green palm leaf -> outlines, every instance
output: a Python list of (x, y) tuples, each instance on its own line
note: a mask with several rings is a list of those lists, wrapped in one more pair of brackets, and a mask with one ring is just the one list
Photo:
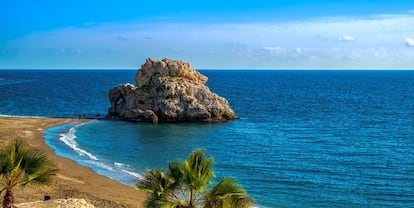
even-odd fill
[(29, 183), (33, 184), (48, 185), (51, 183), (51, 176), (56, 174), (57, 170), (57, 169), (48, 159), (45, 153), (35, 149), (29, 149), (24, 156), (22, 162), (22, 169), (24, 169), (28, 177), (28, 180), (23, 184), (25, 185)]
[(246, 208), (251, 206), (252, 202), (251, 198), (247, 196), (246, 191), (242, 188), (239, 185), (234, 179), (225, 178), (217, 184), (210, 192), (208, 192), (205, 198), (205, 204), (207, 208)]
[(174, 180), (174, 179), (165, 174), (162, 170), (158, 169), (153, 169), (146, 172), (144, 176), (144, 177), (137, 182), (136, 187), (137, 189), (146, 191), (150, 193), (152, 193), (154, 198), (157, 199), (161, 198), (161, 195), (165, 193), (175, 181)]
[(7, 191), (3, 201), (3, 207), (11, 207), (13, 200), (12, 192), (11, 190), (17, 186), (24, 186), (29, 184), (42, 185), (47, 185), (51, 183), (51, 176), (56, 174), (57, 170), (54, 164), (52, 164), (45, 154), (39, 150), (32, 148), (21, 139), (13, 140), (7, 145), (0, 150), (0, 178), (1, 192)]
[(214, 177), (214, 173), (212, 169), (213, 161), (213, 157), (206, 157), (204, 149), (196, 149), (189, 155), (185, 161), (176, 161), (168, 163), (168, 170), (164, 172), (161, 170), (151, 170), (147, 171), (142, 179), (139, 179), (136, 185), (137, 189), (144, 190), (151, 194), (146, 201), (145, 207), (150, 208), (239, 208), (246, 208), (250, 206), (252, 201), (247, 195), (245, 190), (241, 188), (235, 180), (226, 178), (224, 179), (209, 192), (204, 192)]
[(191, 153), (185, 161), (184, 165), (186, 180), (187, 184), (196, 190), (202, 193), (206, 187), (210, 184), (211, 179), (215, 176), (212, 168), (214, 159), (211, 157), (206, 157), (204, 149), (196, 149)]

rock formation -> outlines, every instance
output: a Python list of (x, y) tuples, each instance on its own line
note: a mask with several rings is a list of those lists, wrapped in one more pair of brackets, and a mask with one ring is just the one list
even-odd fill
[(109, 111), (109, 116), (132, 121), (138, 121), (158, 123), (159, 122), (184, 122), (193, 121), (212, 122), (233, 120), (238, 118), (228, 104), (227, 100), (210, 91), (205, 85), (207, 81), (207, 77), (194, 70), (188, 63), (181, 61), (169, 59), (164, 59), (160, 61), (148, 58), (135, 75), (136, 86), (129, 84), (121, 84), (113, 88), (109, 92), (109, 97), (111, 104)]

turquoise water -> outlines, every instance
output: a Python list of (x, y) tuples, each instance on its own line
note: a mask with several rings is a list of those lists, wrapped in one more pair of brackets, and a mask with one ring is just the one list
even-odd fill
[[(212, 124), (139, 124), (116, 121), (95, 121), (80, 125), (75, 124), (60, 126), (46, 130), (46, 141), (60, 155), (72, 158), (81, 164), (91, 167), (99, 173), (131, 185), (148, 168), (166, 167), (167, 162), (179, 158), (184, 158), (195, 148), (206, 148), (207, 154), (214, 157), (217, 180), (225, 176), (235, 177), (255, 200), (259, 207), (414, 207), (414, 84), (414, 71), (203, 71), (209, 78), (208, 84), (211, 90), (227, 98), (235, 111), (242, 119), (233, 122)], [(132, 82), (135, 71), (98, 71), (35, 72), (7, 73), (0, 70), (0, 91), (0, 114), (35, 116), (58, 116), (77, 117), (77, 113), (105, 113), (110, 104), (106, 97), (107, 90), (117, 83)], [(54, 86), (53, 92), (41, 91)], [(36, 108), (27, 107), (27, 103), (32, 103)], [(20, 93), (25, 97), (13, 96)], [(26, 105), (21, 104), (23, 97)], [(62, 101), (67, 106), (61, 107)]]

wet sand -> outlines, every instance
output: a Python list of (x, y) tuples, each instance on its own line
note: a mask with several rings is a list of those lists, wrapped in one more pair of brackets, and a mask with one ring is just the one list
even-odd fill
[(22, 138), (30, 144), (46, 152), (52, 161), (57, 165), (59, 172), (54, 178), (53, 184), (47, 187), (33, 186), (28, 186), (24, 188), (17, 188), (14, 190), (15, 198), (15, 203), (19, 203), (42, 200), (44, 199), (45, 195), (49, 196), (53, 199), (81, 198), (86, 200), (97, 207), (107, 208), (125, 207), (138, 208), (143, 207), (143, 203), (145, 199), (145, 193), (136, 190), (132, 187), (125, 185), (106, 177), (99, 175), (91, 170), (90, 168), (78, 165), (75, 161), (65, 158), (57, 156), (51, 148), (45, 144), (43, 130), (55, 126), (67, 123), (73, 123), (82, 122), (82, 120), (74, 119), (48, 118), (9, 117), (8, 117), (0, 116), (0, 144), (4, 145), (10, 140), (16, 138)]

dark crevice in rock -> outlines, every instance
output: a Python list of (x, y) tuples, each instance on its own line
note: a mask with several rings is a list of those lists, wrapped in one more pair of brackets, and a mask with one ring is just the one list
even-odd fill
[(131, 121), (156, 123), (161, 122), (213, 122), (234, 120), (238, 118), (228, 104), (227, 100), (210, 91), (205, 84), (208, 78), (192, 68), (188, 63), (178, 60), (166, 59), (160, 60), (147, 59), (138, 71), (135, 78), (136, 82), (136, 86), (129, 84), (121, 84), (113, 88), (109, 92), (109, 97), (111, 104), (109, 111), (109, 116)]

